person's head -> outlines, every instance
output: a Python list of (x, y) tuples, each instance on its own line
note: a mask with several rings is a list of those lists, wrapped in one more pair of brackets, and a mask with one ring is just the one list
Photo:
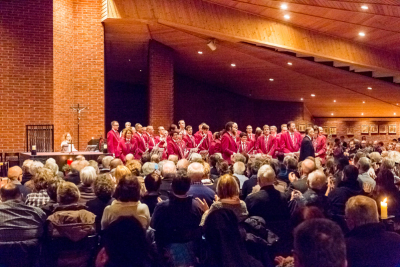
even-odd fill
[(81, 181), (85, 186), (92, 186), (93, 183), (96, 178), (96, 172), (94, 168), (90, 166), (87, 166), (80, 171), (80, 175)]
[(140, 192), (141, 186), (137, 177), (127, 176), (122, 178), (121, 178), (118, 183), (114, 193), (114, 198), (122, 202), (135, 202), (139, 201), (140, 197)]
[(179, 128), (180, 129), (182, 130), (185, 129), (185, 121), (184, 120), (181, 120), (178, 122)]
[(172, 162), (173, 162), (176, 166), (179, 160), (179, 157), (176, 155), (169, 155), (168, 160)]
[(354, 157), (354, 163), (352, 164), (357, 165), (358, 162), (360, 158), (365, 157), (366, 157), (366, 154), (360, 151), (361, 152), (357, 152)]
[(173, 161), (167, 161), (162, 165), (161, 174), (164, 177), (166, 177), (167, 174), (173, 174), (175, 175), (177, 171), (176, 166)]
[(263, 133), (266, 137), (267, 136), (270, 134), (270, 129), (268, 125), (264, 125), (263, 128)]
[(347, 267), (346, 256), (346, 246), (344, 236), (339, 226), (331, 220), (325, 219), (314, 219), (310, 220), (307, 220), (294, 229), (294, 267), (311, 267), (315, 266), (334, 267)]
[(247, 141), (247, 133), (243, 132), (241, 132), (239, 136), (240, 136), (240, 138), (241, 142), (246, 143)]
[(232, 161), (233, 163), (240, 162), (246, 163), (246, 158), (243, 154), (239, 153), (237, 153), (232, 157)]
[(102, 160), (103, 169), (104, 168), (108, 169), (110, 168), (110, 164), (113, 158), (112, 156), (105, 156)]
[(8, 173), (7, 175), (8, 179), (12, 180), (13, 181), (19, 181), (19, 183), (22, 179), (23, 173), (22, 169), (18, 166), (14, 166), (8, 169)]
[(307, 129), (306, 127), (305, 134), (311, 137), (315, 136), (314, 135), (314, 129), (312, 127), (308, 127)]
[(380, 170), (377, 176), (376, 181), (376, 188), (375, 188), (377, 196), (380, 197), (385, 196), (383, 197), (389, 196), (393, 196), (398, 194), (398, 190), (395, 184), (395, 180), (393, 172), (389, 170)]
[(140, 133), (144, 132), (143, 131), (143, 128), (141, 124), (140, 123), (136, 123), (135, 126), (136, 131)]
[(380, 168), (380, 172), (382, 170), (393, 170), (395, 168), (395, 164), (394, 160), (393, 160), (389, 158), (385, 158), (382, 160), (382, 164)]
[(182, 159), (178, 161), (177, 163), (177, 167), (178, 171), (180, 169), (187, 169), (190, 163), (189, 162), (187, 159)]
[(290, 121), (287, 123), (287, 127), (288, 131), (293, 132), (296, 130), (296, 126), (294, 121)]
[(99, 252), (96, 259), (96, 267), (117, 266), (142, 267), (146, 266), (149, 259), (149, 253), (150, 249), (147, 241), (145, 231), (141, 223), (134, 217), (120, 217), (114, 221), (106, 228), (102, 234), (102, 243), (104, 246)]
[(319, 190), (323, 189), (326, 185), (327, 183), (327, 179), (325, 175), (322, 171), (318, 170), (311, 172), (308, 176), (308, 180), (307, 180), (309, 188), (313, 189), (314, 190)]
[(229, 163), (227, 161), (223, 160), (221, 161), (217, 164), (217, 169), (220, 176), (221, 176), (225, 174), (229, 174), (231, 173), (229, 167)]
[(119, 123), (116, 121), (112, 121), (111, 124), (112, 128), (114, 131), (118, 131), (119, 127)]
[(282, 124), (281, 127), (281, 133), (284, 133), (288, 131), (288, 125), (286, 124)]
[(356, 148), (355, 147), (355, 143), (354, 140), (351, 140), (349, 143), (349, 147), (352, 149)]
[(334, 142), (335, 146), (339, 146), (341, 144), (341, 140), (339, 138), (335, 138)]
[(349, 162), (347, 158), (346, 157), (342, 157), (338, 159), (337, 162), (337, 170), (343, 171), (341, 170), (343, 170), (345, 166), (349, 165)]
[(158, 133), (159, 135), (163, 135), (165, 130), (166, 129), (162, 126), (159, 126), (158, 129)]
[(357, 181), (359, 172), (357, 167), (353, 165), (348, 165), (344, 167), (343, 172), (343, 181), (346, 182), (353, 182), (353, 183)]
[(395, 149), (394, 147), (395, 151), (400, 152), (400, 142), (397, 142), (395, 145)]
[(226, 132), (230, 132), (233, 133), (233, 132), (236, 133), (236, 131), (234, 132), (233, 127), (233, 125), (236, 123), (229, 121), (231, 122), (226, 123), (225, 128), (224, 128)]
[(362, 140), (361, 143), (361, 148), (366, 148), (367, 146), (367, 141), (366, 140)]
[(77, 203), (80, 197), (80, 193), (78, 188), (74, 183), (68, 182), (63, 182), (58, 185), (57, 192), (57, 202), (61, 205), (67, 205)]
[(184, 171), (179, 171), (177, 175), (172, 179), (172, 183), (171, 185), (172, 191), (175, 195), (182, 196), (186, 195), (190, 187), (191, 183), (191, 179), (186, 175)]
[(275, 126), (271, 126), (270, 129), (270, 134), (275, 135), (277, 132), (277, 127)]
[(19, 189), (16, 184), (12, 183), (6, 183), (0, 190), (1, 198), (2, 202), (4, 202), (10, 200), (21, 200), (21, 193)]
[(117, 166), (119, 166), (123, 165), (123, 164), (122, 160), (118, 158), (115, 158), (111, 160), (110, 164), (110, 168), (111, 170), (117, 168)]
[(126, 122), (125, 124), (125, 128), (131, 127), (131, 122)]
[[(142, 171), (141, 175), (143, 176), (147, 176), (148, 175), (154, 171), (156, 170), (156, 164), (151, 162), (149, 162), (145, 163), (142, 167)], [(134, 175), (138, 176), (138, 175), (131, 173)]]
[(151, 162), (158, 164), (160, 162), (160, 158), (158, 154), (154, 154), (152, 155), (151, 156)]
[(373, 147), (376, 148), (380, 147), (379, 146), (379, 142), (375, 140), (373, 143)]
[(76, 160), (71, 163), (71, 168), (76, 171), (79, 172), (84, 168), (87, 166), (89, 166), (89, 162), (85, 160)]
[(362, 136), (362, 140), (366, 140), (365, 141), (367, 140), (366, 136)]
[(141, 163), (144, 164), (148, 162), (150, 162), (151, 158), (150, 159), (150, 154), (147, 150), (147, 152), (143, 153), (140, 160)]
[(371, 198), (364, 196), (358, 195), (360, 196), (355, 196), (350, 198), (346, 203), (345, 210), (346, 221), (349, 228), (351, 230), (359, 226), (371, 223), (379, 223), (379, 218), (376, 201)]
[(262, 135), (263, 131), (259, 128), (257, 128), (255, 132), (255, 137), (256, 139)]
[(29, 169), (31, 165), (34, 161), (29, 159), (27, 160), (26, 160), (23, 162), (22, 169), (24, 173), (28, 173), (29, 171)]
[(39, 169), (44, 167), (43, 163), (39, 161), (34, 161), (30, 164), (29, 169), (29, 173), (33, 176), (37, 175), (36, 174)]
[(251, 125), (248, 125), (246, 128), (246, 133), (248, 134), (252, 134), (253, 129)]
[(189, 125), (187, 127), (186, 125), (186, 130), (188, 135), (192, 135), (193, 133), (193, 127)]
[(318, 127), (319, 135), (323, 135), (323, 127)]
[(133, 131), (131, 127), (127, 128), (125, 128), (122, 133), (122, 137), (126, 140), (128, 140), (132, 139), (133, 133)]
[(202, 164), (195, 162), (194, 162), (190, 164), (187, 169), (187, 175), (191, 180), (193, 182), (199, 182), (203, 179), (205, 175), (204, 171), (204, 167)]
[(170, 131), (170, 136), (173, 140), (177, 141), (178, 139), (179, 131), (177, 130), (174, 130)]
[(234, 174), (243, 175), (246, 169), (246, 167), (244, 163), (242, 162), (235, 162), (233, 166), (233, 172)]
[(52, 201), (57, 202), (57, 190), (59, 185), (65, 181), (60, 178), (56, 177), (48, 182), (47, 193)]
[(153, 126), (149, 125), (148, 127), (147, 125), (147, 134), (148, 132), (151, 136), (152, 135), (154, 134), (154, 130)]
[(239, 190), (239, 185), (236, 180), (233, 176), (229, 174), (225, 174), (218, 179), (216, 190), (219, 199), (228, 199), (232, 198), (239, 197), (239, 193), (240, 189)]
[(114, 191), (115, 185), (113, 181), (106, 175), (102, 175), (98, 176), (94, 182), (93, 185), (94, 192), (97, 197), (102, 200), (107, 200), (111, 199), (112, 196)]
[(68, 132), (66, 133), (64, 133), (63, 137), (63, 141), (68, 141), (68, 142), (72, 140), (71, 134)]
[(142, 170), (142, 166), (138, 160), (129, 160), (128, 162), (127, 160), (125, 166), (129, 169), (133, 176), (139, 176)]
[(209, 126), (208, 125), (204, 123), (202, 126), (202, 130), (203, 134), (208, 134), (209, 128)]
[(209, 158), (209, 163), (211, 167), (216, 167), (217, 163), (219, 162), (220, 158), (217, 154), (213, 154), (215, 155), (211, 155)]
[(370, 169), (371, 165), (370, 161), (367, 157), (363, 157), (361, 158), (360, 158), (357, 164), (358, 168), (360, 173), (364, 173), (368, 171)]
[(301, 224), (303, 222), (308, 220), (321, 218), (325, 218), (325, 217), (322, 211), (318, 207), (314, 206), (306, 206), (295, 210), (292, 217), (291, 221), (294, 228)]
[(306, 176), (310, 173), (314, 171), (316, 167), (314, 161), (310, 159), (305, 159), (301, 164), (301, 169), (302, 175)]
[(96, 174), (99, 174), (99, 169), (97, 161), (93, 160), (89, 160), (89, 166), (93, 167), (95, 170)]
[(117, 165), (114, 175), (117, 183), (118, 185), (119, 180), (125, 177), (130, 176), (132, 175), (131, 171), (126, 166), (120, 165), (118, 167)]
[(257, 175), (259, 170), (263, 164), (264, 163), (260, 160), (255, 160), (251, 165), (250, 170), (251, 168), (251, 174), (253, 175)]
[(44, 168), (40, 168), (37, 172), (35, 176), (34, 175), (34, 180), (33, 180), (35, 188), (38, 191), (47, 189), (48, 183), (51, 180), (55, 178), (55, 176), (51, 170)]
[(258, 170), (257, 177), (258, 183), (261, 187), (269, 185), (273, 185), (275, 181), (276, 175), (275, 177), (275, 172), (271, 166), (269, 165), (264, 165)]
[(145, 177), (144, 182), (146, 189), (149, 192), (158, 192), (159, 189), (161, 184), (161, 178), (160, 174), (157, 171), (153, 171), (153, 172), (149, 174)]
[(296, 159), (297, 158), (292, 157), (288, 156), (290, 157), (285, 157), (284, 162), (284, 163), (286, 166), (288, 170), (297, 170), (298, 162)]

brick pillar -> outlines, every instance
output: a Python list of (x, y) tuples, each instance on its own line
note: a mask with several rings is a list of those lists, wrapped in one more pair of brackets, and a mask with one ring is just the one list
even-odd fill
[(150, 40), (149, 45), (149, 96), (149, 124), (154, 126), (155, 130), (159, 126), (163, 126), (166, 128), (173, 122), (174, 108), (174, 73), (173, 50), (170, 48), (154, 40)]

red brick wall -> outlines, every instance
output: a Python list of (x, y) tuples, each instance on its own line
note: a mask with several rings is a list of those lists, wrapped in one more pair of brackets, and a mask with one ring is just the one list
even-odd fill
[(54, 95), (55, 108), (54, 112), (55, 128), (55, 140), (57, 152), (64, 132), (71, 132), (76, 148), (78, 148), (77, 140), (78, 136), (77, 122), (78, 118), (76, 113), (70, 108), (78, 104), (87, 108), (81, 113), (80, 126), (80, 142), (79, 146), (81, 150), (85, 149), (88, 141), (93, 137), (97, 138), (100, 134), (104, 134), (104, 45), (103, 26), (101, 22), (101, 0), (57, 0), (54, 4)]
[[(368, 140), (374, 141), (375, 140), (382, 141), (385, 143), (399, 137), (400, 128), (400, 118), (343, 118), (315, 118), (315, 123), (320, 126), (336, 127), (337, 132), (337, 136), (332, 136), (332, 140), (337, 137), (344, 136), (348, 140), (354, 138), (361, 140), (361, 136), (366, 136)], [(381, 125), (386, 125), (386, 133), (370, 134), (372, 133), (365, 134), (361, 134), (361, 125), (378, 125), (378, 127)], [(396, 134), (388, 134), (388, 125), (396, 125)], [(354, 128), (354, 135), (347, 135), (347, 128)]]
[(27, 0), (23, 1), (3, 0), (0, 3), (0, 127), (0, 152), (25, 151), (25, 124), (53, 124), (53, 93), (52, 89), (53, 49), (52, 43), (53, 37), (52, 26), (53, 22), (52, 9), (52, 0)]
[(163, 125), (166, 129), (173, 121), (174, 117), (174, 82), (173, 51), (168, 47), (156, 41), (150, 40), (149, 45), (149, 83), (148, 87), (149, 97), (149, 124), (154, 126), (154, 128)]

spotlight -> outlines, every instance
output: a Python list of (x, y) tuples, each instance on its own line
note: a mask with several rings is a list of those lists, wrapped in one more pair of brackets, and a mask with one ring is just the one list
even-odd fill
[(359, 32), (359, 35), (363, 37), (365, 36), (365, 33), (363, 32)]
[(208, 47), (213, 51), (215, 51), (217, 49), (216, 44), (216, 39), (211, 39), (213, 40), (210, 40), (207, 44)]

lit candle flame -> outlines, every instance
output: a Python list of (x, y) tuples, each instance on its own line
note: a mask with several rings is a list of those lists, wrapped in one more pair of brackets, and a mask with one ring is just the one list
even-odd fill
[(387, 203), (387, 199), (386, 197), (383, 201), (383, 203)]

